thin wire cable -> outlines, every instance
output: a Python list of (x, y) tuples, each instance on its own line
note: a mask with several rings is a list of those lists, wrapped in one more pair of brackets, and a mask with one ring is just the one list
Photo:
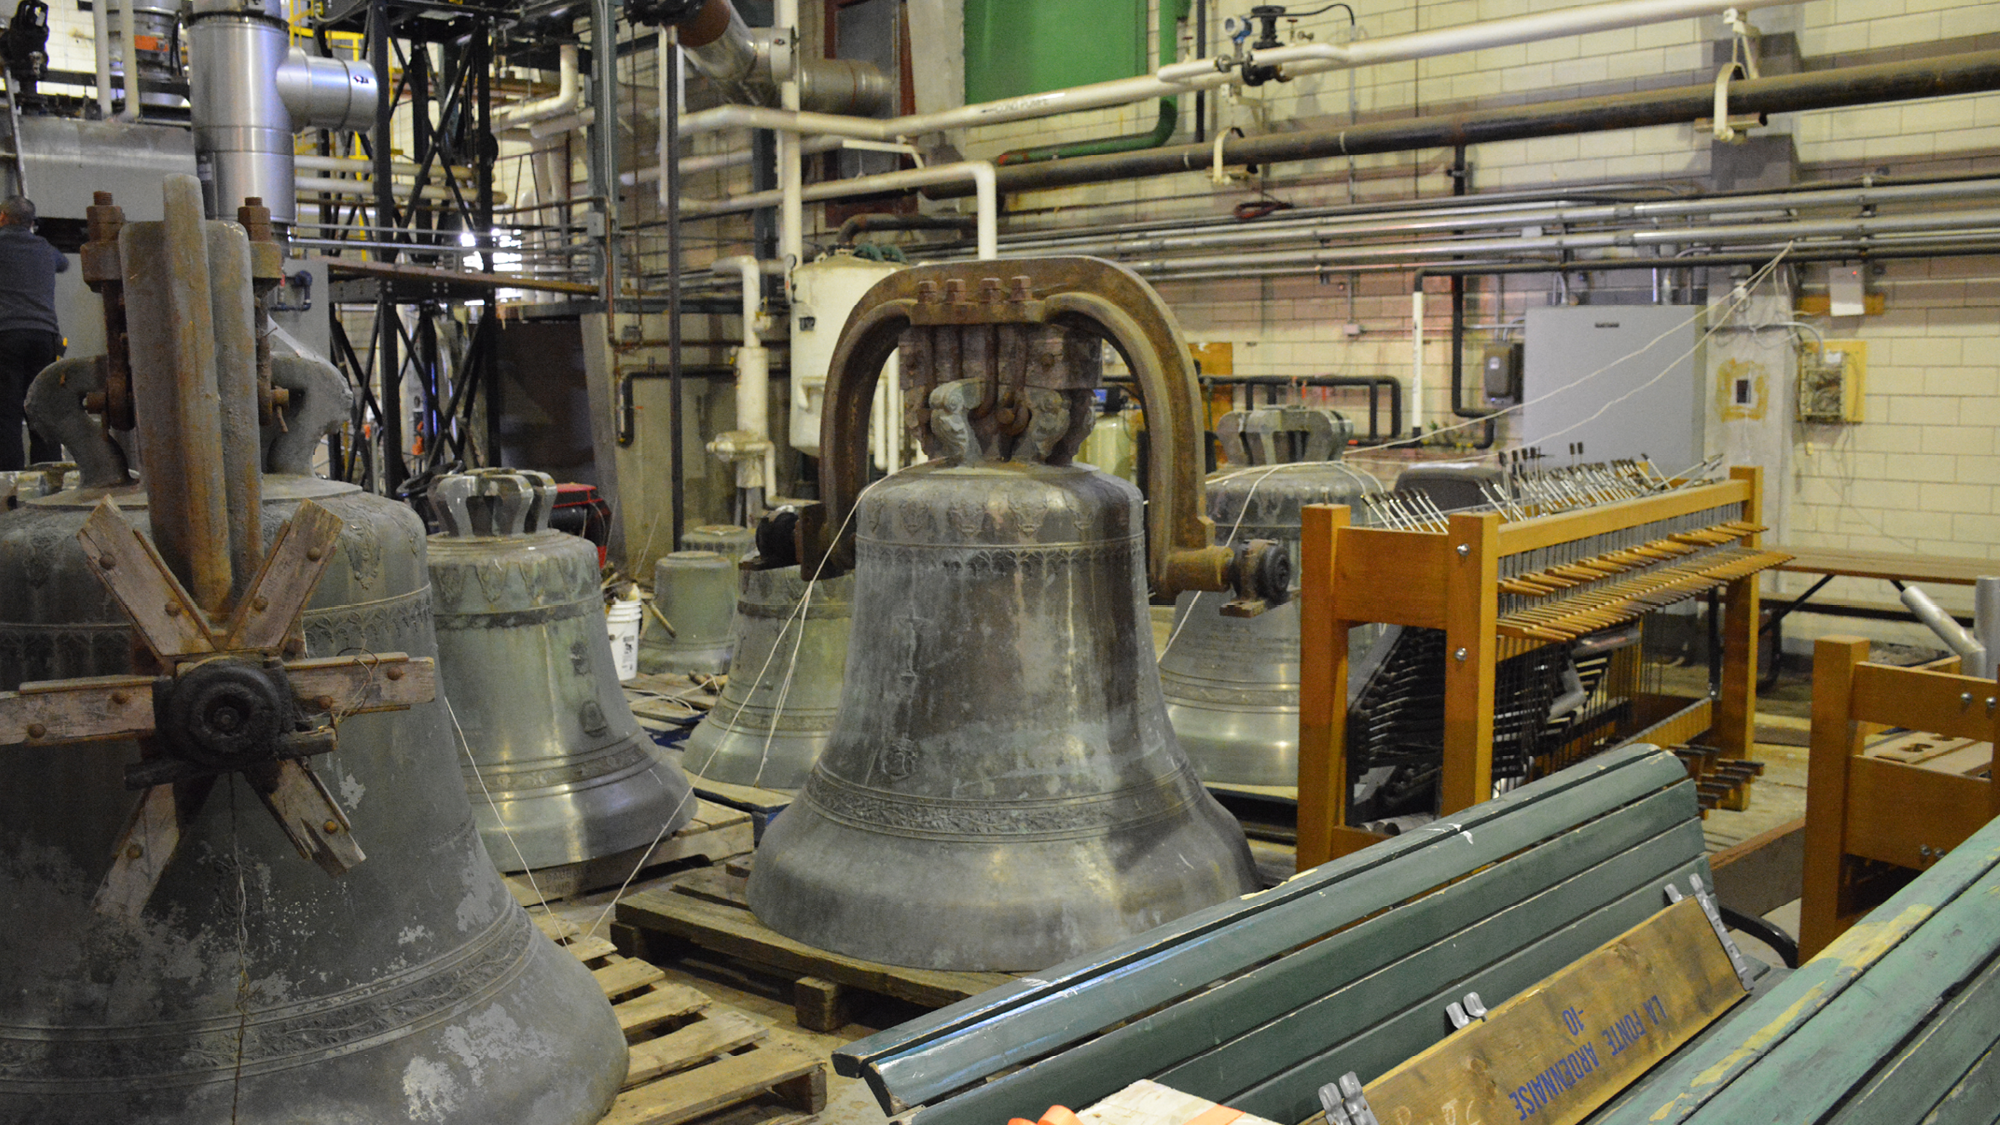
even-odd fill
[[(617, 904), (659, 844), (665, 838), (679, 813), (693, 793), (691, 786), (681, 796), (674, 807), (663, 820), (653, 840), (640, 855), (633, 868), (621, 883), (589, 929), (583, 932), (584, 939), (593, 936), (608, 918)], [(664, 791), (671, 791), (657, 773), (658, 760), (654, 758), (654, 764), (648, 767), (648, 772)]]
[[(798, 636), (785, 672), (755, 775), (759, 780), (768, 762), (768, 756), (796, 668), (797, 659), (803, 640), (805, 609), (829, 559), (823, 555), (812, 576), (805, 581), (805, 591), (780, 629), (778, 644), (774, 643), (745, 697), (746, 701), (761, 686), (784, 636), (791, 628), (794, 621), (799, 622)], [(837, 543), (851, 524), (860, 506), (861, 500), (876, 486), (913, 466), (904, 466), (867, 485), (856, 496), (832, 541)]]
[[(1236, 519), (1229, 532), (1222, 541), (1225, 546), (1233, 543), (1249, 510), (1250, 502), (1259, 486), (1271, 475), (1288, 466), (1282, 463), (1270, 466), (1253, 482), (1249, 492), (1245, 494)], [(1170, 651), (1189, 621), (1193, 619), (1203, 591), (1196, 591), (1187, 612), (1183, 614), (1170, 635), (1167, 643), (1158, 654), (1162, 661)]]
[(497, 804), (484, 780), (476, 759), (472, 752), (448, 697), (439, 692), (439, 697), (444, 703), (467, 760), (471, 765), (476, 779), (502, 833), (522, 866), (522, 870), (541, 908), (547, 913), (551, 909), (547, 900), (542, 894), (526, 859), (505, 820), (500, 814)]
[[(1530, 399), (1496, 410), (1479, 418), (1433, 429), (1426, 434), (1385, 442), (1369, 447), (1369, 451), (1420, 445), (1442, 434), (1479, 427), (1499, 418), (1521, 412), (1530, 406), (1544, 402), (1611, 371), (1628, 360), (1639, 357), (1670, 336), (1691, 324), (1710, 309), (1706, 306), (1696, 306), (1688, 317), (1633, 351), (1617, 358), (1596, 370)], [(1723, 308), (1723, 320), (1747, 301), (1750, 293), (1770, 275), (1795, 246), (1795, 242), (1788, 242), (1771, 261), (1762, 266), (1741, 285), (1742, 295), (1731, 299)], [(1719, 323), (1707, 330), (1701, 338), (1704, 342), (1721, 328)], [(1422, 387), (1416, 387), (1413, 392), (1421, 395)]]

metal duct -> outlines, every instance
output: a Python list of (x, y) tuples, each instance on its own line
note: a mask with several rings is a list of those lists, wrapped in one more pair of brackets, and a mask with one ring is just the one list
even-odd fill
[(187, 31), (190, 51), (190, 99), (197, 163), (209, 216), (232, 217), (244, 198), (261, 197), (276, 223), (287, 226), (296, 215), (292, 134), (303, 128), (354, 129), (371, 121), (379, 96), (376, 74), (361, 63), (309, 56), (291, 45), (281, 0), (196, 0)]
[[(778, 104), (778, 78), (771, 30), (749, 28), (729, 0), (701, 0), (694, 4), (667, 5), (676, 10), (632, 14), (640, 20), (678, 28), (681, 48), (696, 71), (718, 85), (731, 103), (773, 107)], [(874, 64), (859, 60), (796, 58), (802, 110), (853, 116), (871, 116), (889, 108), (892, 90), (889, 80)]]

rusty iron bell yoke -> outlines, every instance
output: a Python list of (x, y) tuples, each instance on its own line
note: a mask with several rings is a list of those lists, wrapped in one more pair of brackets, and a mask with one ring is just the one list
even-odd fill
[(469, 751), (463, 763), (465, 786), (489, 853), (503, 871), (544, 868), (643, 849), (692, 819), (696, 808), (687, 779), (640, 728), (620, 686), (605, 625), (596, 548), (589, 541), (548, 527), (557, 485), (546, 472), (493, 468), (440, 476), (429, 493), (442, 530), (430, 537), (428, 565), (436, 601), (440, 678)]
[[(1224, 594), (1190, 591), (1179, 596), (1170, 644), (1159, 660), (1167, 712), (1182, 746), (1202, 779), (1209, 784), (1252, 786), (1297, 785), (1300, 672), (1300, 617), (1295, 601), (1250, 618), (1224, 612)], [(1261, 538), (1282, 542), (1296, 569), (1303, 507), (1313, 504), (1359, 505), (1360, 498), (1382, 490), (1373, 476), (1339, 461), (1353, 426), (1335, 411), (1305, 407), (1268, 407), (1225, 414), (1216, 429), (1229, 468), (1207, 480), (1208, 511), (1219, 533), (1236, 542)], [(1354, 631), (1358, 643), (1377, 631), (1367, 626)]]
[[(1202, 504), (1193, 365), (1169, 312), (1151, 288), (1124, 267), (1086, 257), (919, 266), (876, 283), (850, 316), (830, 368), (821, 440), (820, 505), (802, 510), (798, 534), (801, 571), (820, 580), (853, 571), (855, 624), (835, 730), (796, 801), (766, 830), (747, 890), (753, 912), (775, 930), (818, 947), (889, 963), (958, 970), (1036, 970), (1254, 888), (1243, 832), (1200, 786), (1166, 720), (1150, 638), (1146, 595), (1235, 588), (1242, 603), (1279, 604), (1289, 595), (1289, 560), (1276, 543), (1216, 546)], [(1092, 422), (1103, 338), (1121, 351), (1139, 384), (1156, 444), (1145, 506), (1136, 487), (1071, 460)], [(898, 348), (907, 421), (932, 459), (863, 488), (872, 393), (885, 357)]]
[(104, 298), (108, 355), (59, 359), (34, 381), (27, 403), (32, 424), (73, 451), (82, 483), (0, 514), (0, 1122), (174, 1124), (227, 1121), (457, 1121), (581, 1125), (601, 1117), (625, 1076), (626, 1050), (615, 1015), (582, 964), (543, 938), (506, 889), (480, 842), (458, 771), (458, 744), (436, 691), (431, 600), (422, 523), (407, 507), (310, 474), (312, 450), (349, 416), (346, 380), (321, 359), (269, 355), (260, 293), (276, 282), (281, 257), (254, 199), (234, 223), (203, 220), (200, 183), (178, 175), (165, 180), (165, 221), (128, 224), (108, 195), (92, 206), (83, 273)]

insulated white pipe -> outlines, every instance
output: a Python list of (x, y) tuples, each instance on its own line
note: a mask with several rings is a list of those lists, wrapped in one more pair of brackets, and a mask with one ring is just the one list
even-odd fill
[(120, 42), (124, 73), (123, 77), (124, 105), (116, 116), (119, 121), (135, 122), (140, 119), (142, 108), (138, 54), (136, 39), (136, 0), (123, 0), (120, 8), (122, 15)]
[[(778, 135), (778, 170), (781, 198), (779, 221), (779, 249), (781, 262), (787, 271), (786, 287), (790, 293), (790, 271), (803, 264), (803, 229), (804, 225), (803, 166), (799, 133), (787, 131)], [(775, 37), (772, 50), (773, 73), (779, 80), (780, 101), (783, 111), (797, 114), (800, 108), (798, 41), (799, 0), (776, 0), (774, 11)]]
[(1420, 433), (1424, 418), (1422, 393), (1424, 366), (1423, 352), (1424, 342), (1424, 292), (1420, 281), (1412, 293), (1412, 368), (1409, 392), (1407, 396), (1408, 408), (1408, 423), (1412, 434)]
[[(977, 200), (977, 256), (981, 261), (998, 258), (997, 212), (998, 200), (996, 169), (990, 161), (966, 161), (808, 185), (801, 191), (803, 203), (859, 195), (904, 190), (939, 183), (973, 181)], [(734, 196), (725, 200), (682, 200), (682, 212), (687, 215), (718, 215), (768, 207), (781, 202), (781, 191), (767, 191)]]
[[(869, 119), (771, 108), (729, 104), (685, 117), (684, 135), (738, 127), (763, 128), (792, 133), (826, 133), (885, 140), (934, 132), (1045, 117), (1147, 101), (1239, 82), (1241, 64), (1284, 66), (1287, 78), (1357, 66), (1401, 61), (1658, 22), (1718, 14), (1739, 4), (1726, 0), (1615, 0), (1597, 4), (1339, 45), (1314, 43), (1246, 53), (1240, 58), (1211, 58), (1171, 64), (1152, 74), (905, 117)], [(1794, 4), (1800, 0), (1770, 0), (1770, 4)]]
[[(667, 185), (669, 160), (673, 158), (668, 141), (670, 131), (665, 112), (672, 92), (669, 87), (670, 76), (683, 73), (679, 66), (669, 66), (669, 60), (679, 61), (672, 52), (678, 51), (678, 29), (664, 26), (658, 30), (656, 42), (656, 95), (660, 119), (656, 144), (656, 165), (650, 170), (658, 183), (657, 202), (664, 209), (674, 202), (668, 199)], [(639, 181), (639, 174), (644, 168), (620, 174), (621, 185), (636, 185)], [(676, 105), (684, 104), (685, 88), (678, 91), (683, 97), (674, 100)]]
[(1996, 661), (2000, 661), (2000, 577), (1982, 576), (1976, 580), (1974, 606), (1974, 634), (1986, 655), (1980, 667), (1976, 669), (1968, 668), (1966, 673), (1990, 679), (1996, 677)]
[(111, 83), (111, 43), (109, 25), (108, 3), (99, 3), (92, 6), (93, 20), (93, 38), (95, 53), (97, 98), (100, 111), (100, 120), (109, 120), (114, 116)]
[(1901, 601), (1912, 613), (1950, 648), (1962, 658), (1962, 667), (1967, 675), (1980, 675), (1986, 663), (1986, 654), (1981, 645), (1915, 585), (1905, 585), (1901, 591)]
[(709, 449), (735, 464), (738, 488), (761, 488), (767, 497), (775, 484), (775, 448), (769, 438), (769, 351), (763, 344), (756, 325), (762, 302), (762, 264), (752, 256), (735, 256), (716, 259), (710, 267), (715, 274), (737, 273), (742, 289), (743, 340), (736, 357), (737, 376), (735, 385), (736, 429), (710, 443)]
[(557, 116), (573, 114), (580, 104), (582, 89), (579, 70), (579, 49), (575, 43), (559, 44), (558, 65), (558, 89), (554, 95), (505, 107), (494, 113), (492, 125), (496, 132), (541, 122)]
[[(680, 160), (680, 171), (683, 176), (720, 170), (749, 164), (753, 154), (749, 149), (736, 149), (719, 153), (684, 157)], [(802, 137), (800, 150), (803, 157), (840, 149), (853, 138), (825, 136)], [(650, 166), (620, 174), (620, 182), (624, 187), (661, 181), (663, 177), (663, 167)]]

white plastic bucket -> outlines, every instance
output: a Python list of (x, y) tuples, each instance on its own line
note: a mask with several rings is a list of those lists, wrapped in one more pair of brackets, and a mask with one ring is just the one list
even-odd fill
[(607, 611), (607, 628), (617, 675), (621, 682), (633, 679), (638, 674), (638, 653), (643, 609), (638, 600), (618, 600), (611, 603)]

